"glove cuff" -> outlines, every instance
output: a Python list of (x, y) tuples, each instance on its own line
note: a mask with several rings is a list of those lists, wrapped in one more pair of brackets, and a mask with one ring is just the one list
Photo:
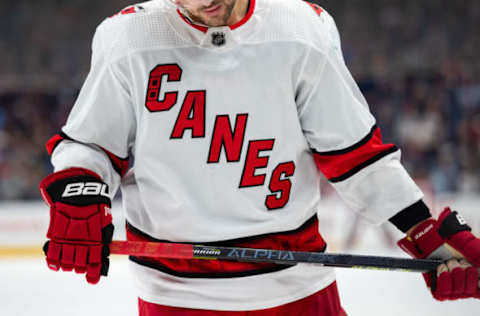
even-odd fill
[(77, 206), (85, 206), (95, 204), (104, 204), (111, 208), (111, 203), (107, 184), (103, 182), (100, 176), (94, 172), (83, 168), (72, 168), (54, 173), (46, 177), (40, 184), (40, 191), (45, 202), (51, 207), (58, 202), (65, 204)]
[(397, 243), (399, 247), (413, 257), (423, 259), (428, 257), (439, 248), (444, 244), (444, 241), (438, 232), (439, 225), (437, 221), (433, 219), (428, 219), (422, 223), (412, 231), (412, 233), (399, 241)]

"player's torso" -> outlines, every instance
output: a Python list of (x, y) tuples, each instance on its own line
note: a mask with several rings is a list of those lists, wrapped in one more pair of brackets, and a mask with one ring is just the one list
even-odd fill
[[(168, 11), (162, 14), (168, 25), (158, 29), (170, 28), (166, 35), (152, 33), (152, 27), (139, 27), (136, 31), (151, 33), (138, 35), (148, 45), (143, 45), (141, 40), (116, 66), (129, 85), (137, 128), (133, 152), (135, 159), (134, 172), (129, 175), (136, 183), (123, 187), (129, 220), (151, 235), (161, 239), (191, 241), (212, 241), (293, 229), (299, 226), (314, 214), (318, 198), (318, 175), (298, 119), (296, 92), (303, 59), (308, 52), (305, 47), (294, 41), (269, 39), (273, 33), (265, 18), (270, 7), (256, 3), (258, 12), (254, 14), (238, 29), (210, 28), (205, 33), (192, 27), (175, 12)], [(171, 42), (172, 46), (151, 44), (155, 40)], [(127, 176), (126, 183), (133, 183)]]

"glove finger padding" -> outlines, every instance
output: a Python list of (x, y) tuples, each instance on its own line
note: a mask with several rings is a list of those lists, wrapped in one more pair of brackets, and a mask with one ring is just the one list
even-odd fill
[(62, 271), (72, 271), (74, 266), (75, 250), (75, 246), (70, 244), (63, 244), (62, 246), (62, 250), (60, 263)]
[(465, 269), (457, 268), (452, 271), (448, 271), (442, 272), (437, 278), (435, 273), (433, 272), (426, 277), (427, 284), (431, 285), (432, 296), (439, 301), (451, 300), (455, 300), (463, 298), (480, 298), (480, 291), (478, 288), (478, 282), (479, 274), (477, 269), (473, 267), (469, 267)]
[(60, 270), (61, 245), (55, 242), (47, 241), (44, 245), (43, 250), (46, 256), (46, 260), (48, 268), (52, 270), (56, 271)]
[(479, 274), (480, 274), (478, 269), (474, 267), (470, 267), (466, 269), (466, 275), (465, 294), (469, 297), (473, 297), (480, 298), (479, 281)]
[(461, 268), (457, 268), (452, 271), (451, 270), (452, 280), (452, 297), (462, 297), (465, 295), (466, 285), (466, 270), (465, 270)]
[(88, 246), (84, 246), (78, 245), (76, 248), (75, 262), (74, 265), (75, 272), (81, 274), (81, 273), (85, 273), (87, 269), (88, 248)]
[(432, 289), (432, 293), (435, 299), (442, 301), (450, 299), (453, 289), (453, 281), (451, 273), (447, 272), (442, 272), (439, 276), (435, 278), (434, 284), (435, 284), (433, 288)]
[(61, 269), (64, 271), (71, 271), (74, 269), (76, 273), (86, 273), (86, 278), (89, 283), (94, 284), (98, 283), (101, 276), (107, 276), (109, 268), (109, 258), (110, 252), (108, 244), (112, 241), (114, 226), (110, 224), (102, 230), (102, 240), (103, 244), (85, 246), (81, 245), (62, 244), (54, 241), (47, 241), (44, 245), (43, 250), (46, 256), (47, 266), (52, 270), (57, 271)]
[(96, 284), (100, 280), (100, 276), (102, 259), (102, 246), (100, 245), (96, 245), (94, 246), (90, 246), (89, 249), (89, 257), (86, 274), (86, 278), (89, 283)]

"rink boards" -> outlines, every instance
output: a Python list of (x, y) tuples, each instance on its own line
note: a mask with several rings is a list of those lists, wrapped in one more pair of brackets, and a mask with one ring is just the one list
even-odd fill
[[(335, 198), (324, 199), (318, 213), (320, 231), (327, 241), (329, 251), (346, 251), (376, 253), (376, 249), (396, 249), (395, 243), (402, 235), (388, 223), (378, 227), (371, 226), (356, 215), (345, 208), (342, 202)], [(41, 254), (41, 247), (45, 239), (45, 235), (48, 227), (49, 213), (47, 206), (42, 202), (0, 202), (0, 257), (36, 256)], [(436, 199), (435, 206), (430, 207), (438, 213), (444, 205), (448, 205), (457, 210), (465, 217), (475, 232), (480, 232), (480, 198), (475, 196), (443, 196)], [(125, 221), (120, 202), (113, 204), (113, 214), (115, 229), (115, 239), (121, 240), (125, 239)]]

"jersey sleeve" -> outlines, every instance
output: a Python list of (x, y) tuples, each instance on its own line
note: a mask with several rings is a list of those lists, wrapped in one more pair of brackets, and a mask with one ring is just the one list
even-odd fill
[(52, 138), (47, 144), (47, 150), (52, 157), (52, 163), (56, 171), (74, 167), (86, 168), (99, 174), (106, 183), (110, 185), (110, 192), (114, 193), (119, 186), (120, 180), (128, 168), (128, 156), (135, 137), (135, 119), (132, 102), (125, 71), (117, 66), (120, 62), (111, 61), (109, 51), (116, 40), (117, 34), (111, 34), (111, 27), (106, 35), (102, 25), (96, 31), (92, 45), (92, 56), (91, 69), (65, 124), (59, 133)]
[(87, 144), (93, 144), (105, 149), (121, 158), (126, 158), (135, 136), (135, 116), (133, 108), (133, 104), (126, 73), (121, 61), (110, 60), (110, 50), (115, 49), (112, 43), (119, 34), (113, 34), (111, 27), (105, 35), (101, 25), (95, 34), (92, 46), (92, 63), (90, 71), (65, 125), (61, 130), (72, 139)]
[(421, 199), (423, 194), (400, 163), (401, 152), (395, 145), (383, 143), (380, 129), (369, 110), (367, 103), (345, 64), (341, 51), (340, 40), (334, 21), (326, 12), (322, 12), (322, 29), (328, 34), (322, 38), (324, 42), (321, 49), (312, 48), (306, 60), (297, 91), (297, 102), (299, 118), (303, 132), (310, 147), (318, 168), (327, 178), (348, 206), (374, 224), (381, 224), (397, 213)]

